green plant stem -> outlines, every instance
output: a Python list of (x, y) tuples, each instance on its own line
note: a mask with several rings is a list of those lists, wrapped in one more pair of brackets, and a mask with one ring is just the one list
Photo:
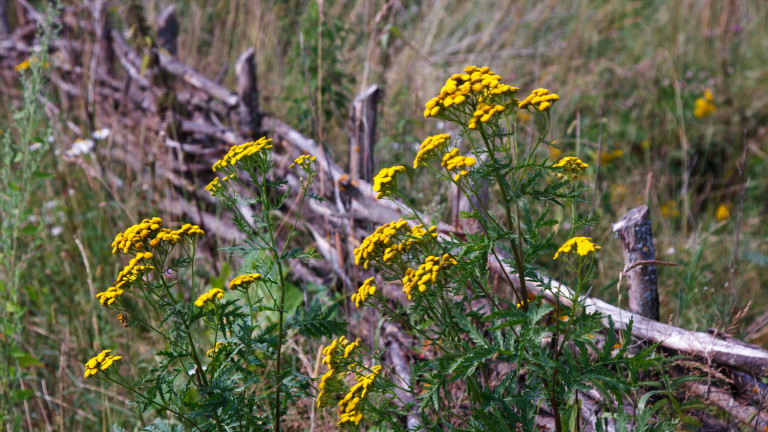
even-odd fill
[(281, 424), (280, 407), (280, 396), (282, 384), (282, 351), (283, 339), (284, 311), (286, 284), (282, 267), (282, 257), (277, 248), (273, 225), (269, 213), (271, 207), (266, 189), (267, 180), (266, 176), (266, 172), (262, 172), (262, 177), (259, 186), (262, 198), (262, 206), (264, 210), (265, 218), (270, 242), (266, 245), (269, 251), (273, 254), (277, 268), (280, 290), (278, 313), (278, 342), (276, 356), (276, 378), (275, 401), (275, 414), (273, 431), (279, 432)]

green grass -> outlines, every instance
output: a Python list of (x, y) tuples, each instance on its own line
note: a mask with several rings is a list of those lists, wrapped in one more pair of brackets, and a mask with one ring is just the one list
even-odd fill
[[(380, 167), (411, 161), (422, 138), (444, 129), (440, 122), (422, 119), (423, 103), (438, 91), (446, 76), (469, 64), (488, 65), (524, 93), (538, 87), (547, 87), (561, 96), (551, 134), (566, 155), (576, 155), (592, 166), (587, 178), (594, 179), (600, 154), (621, 151), (621, 156), (603, 159), (591, 198), (602, 221), (589, 232), (603, 246), (595, 294), (613, 301), (617, 300), (616, 281), (624, 263), (619, 245), (609, 226), (637, 204), (650, 207), (658, 259), (678, 265), (658, 269), (663, 320), (692, 329), (731, 328), (736, 313), (752, 305), (734, 328), (737, 335), (768, 307), (768, 298), (759, 292), (767, 282), (768, 250), (764, 197), (768, 189), (763, 173), (768, 157), (764, 149), (768, 111), (768, 28), (768, 6), (762, 2), (654, 1), (641, 2), (605, 1), (434, 2), (404, 1), (381, 13), (384, 1), (325, 1), (322, 24), (316, 1), (223, 1), (180, 3), (179, 57), (213, 78), (229, 63), (223, 83), (233, 88), (233, 64), (240, 52), (254, 45), (264, 109), (319, 140), (343, 162), (346, 156), (347, 101), (368, 84), (379, 83), (383, 88), (377, 161)], [(57, 161), (54, 177), (45, 181), (38, 198), (52, 204), (54, 219), (44, 227), (41, 253), (24, 277), (24, 349), (43, 363), (32, 367), (26, 385), (52, 397), (46, 409), (32, 400), (27, 408), (20, 405), (17, 412), (42, 430), (47, 421), (58, 430), (98, 430), (117, 422), (127, 427), (141, 422), (113, 390), (105, 386), (96, 391), (82, 387), (82, 361), (104, 345), (125, 346), (132, 358), (146, 358), (146, 335), (135, 328), (127, 331), (94, 302), (90, 284), (97, 291), (109, 284), (118, 269), (107, 248), (118, 229), (153, 213), (144, 180), (106, 160), (99, 164), (120, 174), (123, 186), (88, 177), (80, 167)], [(408, 186), (413, 199), (444, 217), (447, 204), (434, 199), (440, 186), (413, 179)], [(712, 88), (717, 109), (712, 116), (700, 119), (693, 116), (694, 103), (706, 88)], [(714, 215), (721, 202), (732, 205), (730, 218), (718, 223)], [(153, 22), (162, 3), (146, 1), (149, 21)], [(64, 150), (76, 136), (58, 136), (56, 145)], [(745, 170), (741, 173), (739, 163), (745, 143), (748, 147)], [(0, 116), (4, 130), (13, 110), (5, 109)], [(59, 236), (49, 235), (54, 225), (65, 228)], [(745, 192), (743, 210), (739, 204), (742, 186)], [(96, 167), (95, 160), (85, 159), (86, 166)], [(765, 334), (752, 342), (766, 344)], [(324, 83), (319, 98), (316, 82)], [(114, 127), (113, 134), (131, 133)], [(735, 256), (739, 267), (731, 274)]]

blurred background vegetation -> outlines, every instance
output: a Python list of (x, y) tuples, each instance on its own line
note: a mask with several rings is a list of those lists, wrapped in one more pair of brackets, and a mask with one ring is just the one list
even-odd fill
[[(553, 113), (551, 159), (574, 155), (588, 163), (589, 206), (601, 221), (588, 232), (601, 245), (599, 275), (592, 294), (616, 304), (618, 277), (625, 261), (610, 226), (631, 208), (645, 204), (651, 209), (657, 258), (677, 265), (658, 268), (662, 321), (697, 330), (717, 328), (766, 347), (768, 330), (757, 325), (768, 304), (764, 286), (768, 279), (768, 227), (766, 223), (768, 98), (768, 3), (759, 0), (601, 1), (573, 0), (490, 1), (274, 0), (177, 1), (180, 30), (178, 58), (212, 78), (221, 75), (223, 84), (234, 89), (233, 65), (239, 53), (254, 46), (263, 109), (322, 143), (343, 167), (347, 154), (346, 126), (349, 107), (357, 92), (374, 83), (382, 87), (376, 160), (377, 168), (411, 161), (425, 136), (447, 131), (444, 123), (422, 117), (424, 103), (439, 90), (446, 78), (469, 64), (486, 65), (524, 93), (543, 86), (561, 95)], [(86, 174), (78, 164), (64, 163), (52, 156), (46, 162), (52, 178), (42, 178), (33, 202), (42, 224), (36, 235), (43, 239), (22, 278), (25, 334), (22, 350), (30, 356), (21, 386), (60, 409), (43, 408), (28, 392), (17, 394), (23, 422), (59, 430), (107, 430), (115, 421), (128, 428), (143, 425), (121, 395), (103, 383), (82, 380), (82, 362), (104, 346), (115, 347), (134, 359), (147, 359), (151, 342), (139, 328), (125, 329), (94, 302), (93, 294), (110, 284), (119, 269), (108, 247), (118, 230), (154, 213), (146, 204), (158, 185), (125, 169), (121, 188)], [(447, 217), (444, 185), (412, 177), (402, 191), (436, 217)], [(131, 27), (125, 20), (127, 4), (111, 1), (109, 12), (115, 26)], [(8, 135), (16, 106), (0, 104), (0, 126)], [(147, 20), (153, 24), (168, 1), (144, 1)], [(714, 111), (704, 116), (694, 110), (709, 90)], [(77, 109), (58, 115), (55, 121), (81, 124), (82, 118)], [(55, 136), (54, 148), (67, 149), (78, 136)], [(138, 362), (125, 362), (120, 369), (129, 376)], [(3, 89), (3, 98), (17, 96), (19, 89)], [(142, 133), (112, 128), (112, 134)]]

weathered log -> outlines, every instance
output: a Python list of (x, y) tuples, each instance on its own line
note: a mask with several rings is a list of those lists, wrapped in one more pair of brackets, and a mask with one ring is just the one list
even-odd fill
[(352, 180), (362, 179), (368, 182), (372, 182), (374, 161), (373, 153), (375, 144), (376, 122), (380, 89), (378, 85), (374, 84), (369, 86), (355, 97), (350, 113), (350, 118), (348, 126), (348, 131), (350, 143), (349, 164), (349, 174)]
[(176, 57), (178, 52), (178, 45), (179, 23), (176, 14), (176, 4), (171, 4), (162, 11), (158, 17), (157, 34), (157, 43), (159, 47), (167, 51), (171, 56)]
[(657, 285), (657, 267), (651, 262), (655, 261), (655, 248), (653, 242), (650, 214), (647, 206), (644, 205), (631, 210), (618, 222), (613, 225), (612, 230), (621, 241), (625, 264), (625, 268), (620, 278), (628, 281), (629, 289), (629, 310), (633, 313), (655, 320), (659, 320), (659, 301)]
[(262, 135), (261, 128), (262, 115), (259, 108), (259, 95), (257, 81), (257, 74), (255, 60), (255, 49), (251, 47), (240, 55), (235, 64), (235, 71), (237, 83), (237, 94), (239, 98), (238, 112), (239, 118), (239, 133), (246, 137), (258, 137)]
[(229, 107), (235, 107), (239, 104), (239, 100), (238, 96), (225, 87), (209, 79), (191, 67), (160, 51), (158, 55), (160, 63), (160, 67), (164, 70), (181, 79), (190, 85), (223, 102)]

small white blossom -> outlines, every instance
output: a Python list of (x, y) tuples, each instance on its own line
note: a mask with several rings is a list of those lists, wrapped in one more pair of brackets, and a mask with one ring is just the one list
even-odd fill
[(66, 156), (75, 157), (84, 154), (90, 153), (93, 148), (95, 144), (93, 140), (89, 139), (77, 139), (70, 149), (65, 152)]
[(31, 144), (28, 149), (30, 150), (28, 151), (36, 151), (42, 148), (42, 144), (38, 142)]
[(51, 235), (55, 237), (61, 235), (62, 231), (63, 233), (63, 228), (60, 226), (55, 226), (51, 228)]
[(97, 140), (102, 140), (107, 138), (110, 134), (111, 130), (107, 128), (103, 128), (97, 130), (92, 133), (92, 138), (96, 139)]

